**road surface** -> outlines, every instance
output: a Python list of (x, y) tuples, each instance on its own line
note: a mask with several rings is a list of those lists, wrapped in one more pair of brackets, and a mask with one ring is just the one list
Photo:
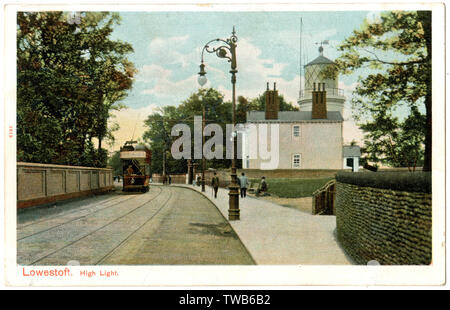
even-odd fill
[(170, 265), (178, 264), (239, 265), (254, 264), (254, 261), (229, 224), (213, 204), (201, 194), (189, 189), (165, 186), (152, 186), (148, 193), (123, 193), (119, 191), (109, 194), (91, 197), (64, 203), (54, 206), (36, 207), (19, 211), (17, 222), (17, 261), (19, 265), (64, 265), (78, 263), (84, 265)]

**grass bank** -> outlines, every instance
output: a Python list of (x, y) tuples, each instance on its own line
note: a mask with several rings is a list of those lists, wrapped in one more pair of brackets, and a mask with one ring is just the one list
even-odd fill
[[(273, 195), (284, 198), (296, 198), (307, 197), (312, 196), (312, 193), (319, 188), (329, 181), (333, 179), (333, 177), (326, 177), (322, 178), (313, 178), (309, 179), (303, 178), (267, 178), (266, 181), (268, 185), (268, 192)], [(251, 178), (249, 182), (259, 182), (261, 179)]]

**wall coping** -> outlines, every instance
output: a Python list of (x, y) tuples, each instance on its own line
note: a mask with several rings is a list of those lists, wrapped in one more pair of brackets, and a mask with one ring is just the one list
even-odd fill
[(424, 172), (420, 171), (416, 172), (396, 172), (392, 171), (376, 172), (349, 172), (341, 171), (336, 174), (336, 181), (342, 183), (365, 187), (410, 192), (431, 193), (432, 187), (431, 172)]
[(110, 168), (98, 168), (94, 167), (74, 166), (63, 165), (49, 164), (35, 163), (21, 162), (17, 162), (17, 167), (22, 167), (43, 168), (48, 168), (69, 169), (86, 170), (107, 171), (111, 171), (114, 169)]

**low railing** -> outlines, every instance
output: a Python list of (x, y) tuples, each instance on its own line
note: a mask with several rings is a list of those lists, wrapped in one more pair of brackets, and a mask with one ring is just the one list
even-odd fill
[(335, 215), (336, 213), (335, 209), (336, 191), (336, 180), (332, 179), (320, 188), (313, 193), (312, 206), (312, 214), (323, 215)]
[(113, 170), (109, 168), (96, 168), (88, 167), (57, 165), (33, 163), (17, 162), (17, 207), (22, 208), (37, 205), (56, 202), (56, 201), (68, 199), (111, 190), (114, 188), (113, 183)]
[[(344, 90), (339, 88), (326, 88), (326, 91), (327, 95), (334, 96), (344, 97)], [(313, 91), (313, 89), (303, 89), (305, 90), (301, 90), (299, 94), (300, 98), (303, 98), (307, 96), (309, 97)]]

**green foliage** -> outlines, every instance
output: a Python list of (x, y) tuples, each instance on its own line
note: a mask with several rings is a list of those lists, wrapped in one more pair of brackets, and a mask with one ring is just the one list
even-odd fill
[[(250, 100), (250, 102), (245, 98), (241, 96), (238, 97), (237, 116), (238, 122), (245, 123), (246, 121), (246, 112), (251, 111), (265, 111), (265, 93), (257, 97)], [(299, 109), (289, 102), (286, 102), (282, 94), (278, 94), (280, 111), (298, 111)]]
[(374, 120), (361, 125), (361, 129), (365, 132), (365, 143), (362, 151), (365, 156), (363, 162), (380, 163), (386, 164), (393, 167), (408, 167), (410, 171), (415, 171), (415, 167), (423, 165), (424, 153), (424, 145), (426, 122), (426, 117), (418, 111), (417, 107), (413, 106), (410, 114), (404, 121), (400, 121), (395, 117), (386, 113), (378, 113), (374, 116)]
[[(312, 196), (312, 193), (324, 185), (329, 181), (333, 179), (332, 177), (327, 177), (325, 178), (315, 178), (311, 179), (301, 178), (270, 178), (266, 179), (268, 186), (268, 193), (283, 198), (295, 198), (308, 197)], [(250, 182), (260, 182), (260, 179), (251, 179)]]
[[(166, 151), (166, 165), (167, 173), (182, 173), (187, 171), (187, 159), (176, 160), (171, 157), (170, 150), (172, 143), (176, 138), (170, 135), (172, 127), (180, 122), (186, 124), (191, 128), (192, 158), (194, 150), (194, 116), (202, 116), (203, 105), (205, 105), (206, 124), (211, 123), (216, 123), (222, 126), (223, 131), (225, 134), (225, 125), (232, 123), (232, 106), (230, 102), (224, 102), (222, 94), (214, 89), (211, 88), (207, 89), (201, 89), (197, 92), (192, 94), (189, 98), (182, 102), (178, 107), (168, 106), (163, 107), (156, 113), (149, 115), (145, 123), (148, 129), (143, 136), (144, 141), (150, 144), (153, 153), (152, 160), (152, 171), (158, 173), (162, 173), (163, 161), (163, 152)], [(228, 167), (231, 161), (225, 159), (223, 160), (213, 159), (208, 161), (207, 166), (217, 168)], [(225, 136), (223, 142), (225, 146)], [(225, 156), (225, 147), (224, 149), (224, 158)]]
[(112, 168), (113, 168), (113, 172), (114, 176), (121, 175), (123, 174), (122, 167), (122, 165), (120, 157), (120, 152), (118, 151), (116, 151), (112, 156), (108, 158), (108, 166)]
[[(365, 139), (366, 149), (370, 158), (375, 159), (380, 156), (395, 165), (416, 163), (420, 161), (423, 150), (421, 143), (425, 143), (424, 170), (431, 170), (431, 11), (393, 11), (382, 13), (379, 19), (370, 22), (366, 21), (359, 30), (355, 30), (338, 48), (344, 53), (335, 61), (338, 66), (330, 67), (328, 74), (335, 74), (334, 70), (338, 70), (342, 73), (350, 74), (358, 70), (368, 68), (373, 69), (366, 77), (360, 77), (359, 82), (354, 92), (352, 102), (355, 120), (362, 122), (362, 128), (368, 133)], [(411, 112), (407, 120), (401, 123), (392, 116), (392, 112), (400, 106), (409, 107)], [(426, 116), (422, 116), (418, 111), (418, 107), (425, 107)], [(406, 151), (404, 158), (398, 158), (401, 151)], [(392, 138), (390, 147), (385, 142)], [(408, 138), (412, 139), (411, 143), (406, 142)]]
[[(133, 75), (136, 71), (125, 55), (133, 51), (130, 44), (110, 39), (114, 24), (119, 23), (120, 17), (117, 13), (95, 12), (84, 12), (80, 25), (67, 23), (68, 14), (63, 12), (18, 12), (17, 17), (17, 128), (17, 159), (21, 161), (102, 167), (106, 165), (106, 152), (102, 147), (102, 140), (112, 138), (112, 131), (117, 130), (117, 125), (108, 130), (107, 122), (111, 111), (122, 107), (119, 102), (126, 96), (127, 90), (131, 88)], [(99, 141), (96, 149), (92, 142), (93, 137)]]
[[(149, 144), (152, 151), (151, 171), (155, 173), (162, 173), (163, 163), (163, 154), (166, 153), (166, 168), (167, 173), (175, 173), (182, 172), (182, 166), (177, 168), (178, 163), (170, 156), (170, 151), (172, 139), (170, 135), (172, 125), (175, 125), (174, 121), (179, 119), (179, 115), (175, 107), (171, 106), (162, 107), (157, 113), (149, 115), (145, 123), (148, 129), (143, 136), (143, 140)], [(173, 121), (166, 121), (171, 120)]]
[(342, 171), (337, 173), (336, 178), (338, 182), (356, 185), (359, 186), (394, 190), (412, 192), (416, 192), (431, 193), (432, 183), (430, 172), (417, 172), (413, 173), (405, 172), (361, 172), (355, 173)]

